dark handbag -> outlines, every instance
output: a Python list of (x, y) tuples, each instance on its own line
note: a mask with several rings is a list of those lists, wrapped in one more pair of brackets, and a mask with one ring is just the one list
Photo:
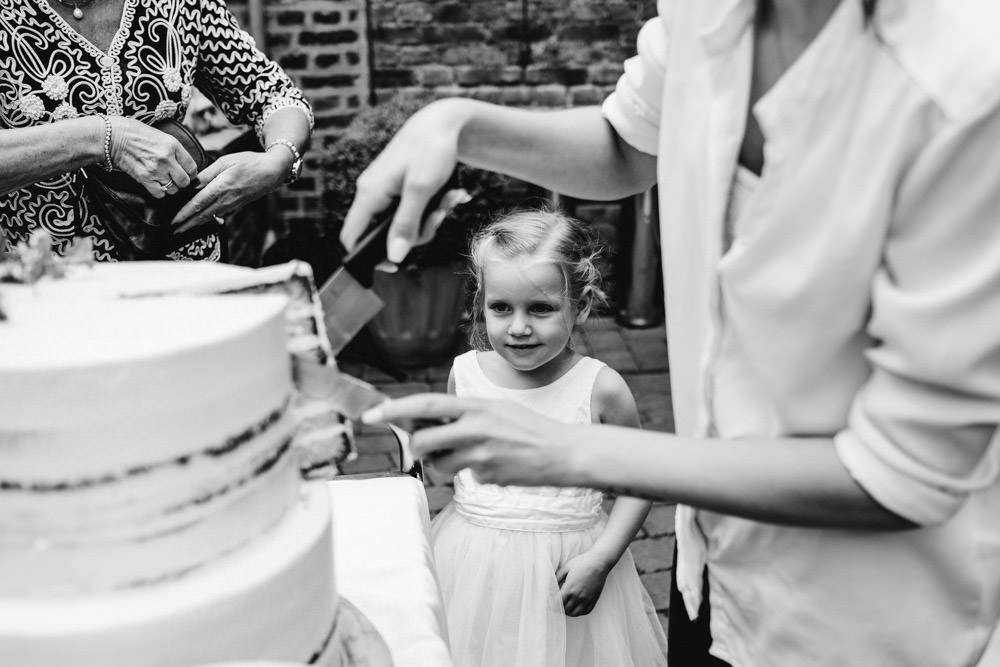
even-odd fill
[[(180, 248), (199, 239), (217, 235), (224, 247), (223, 226), (213, 219), (177, 235), (170, 223), (179, 211), (198, 192), (194, 185), (159, 199), (152, 196), (145, 187), (123, 172), (117, 171), (108, 172), (99, 165), (86, 167), (84, 191), (91, 212), (98, 216), (114, 241), (120, 258), (124, 260), (154, 260), (163, 259)], [(153, 123), (152, 127), (175, 137), (196, 162), (199, 171), (209, 164), (205, 151), (196, 137), (181, 123), (172, 118)]]

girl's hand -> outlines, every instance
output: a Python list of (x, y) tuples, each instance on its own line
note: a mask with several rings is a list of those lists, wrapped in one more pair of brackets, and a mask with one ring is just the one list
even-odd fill
[(167, 194), (173, 194), (188, 186), (197, 175), (197, 166), (194, 160), (175, 138), (138, 120), (112, 115), (108, 120), (111, 124), (111, 142), (110, 151), (113, 166), (127, 174), (142, 185), (156, 198), (161, 198)]
[(179, 233), (210, 220), (215, 216), (224, 216), (235, 212), (247, 204), (280, 187), (284, 182), (289, 170), (289, 157), (284, 150), (267, 152), (241, 152), (224, 155), (203, 170), (198, 176), (201, 190), (177, 213), (173, 222), (175, 231)]
[(416, 431), (410, 443), (414, 458), (422, 458), (440, 470), (452, 473), (469, 467), (480, 482), (532, 486), (549, 485), (572, 486), (582, 481), (575, 464), (584, 440), (582, 427), (555, 422), (531, 410), (510, 402), (465, 399), (445, 394), (418, 394), (383, 403), (361, 416), (364, 423), (390, 422), (405, 427), (415, 421), (445, 421), (450, 423)]
[[(421, 223), (429, 200), (445, 185), (456, 166), (460, 125), (451, 110), (455, 106), (446, 100), (426, 106), (416, 113), (404, 124), (386, 147), (358, 178), (355, 198), (345, 218), (339, 239), (350, 250), (375, 215), (389, 207), (395, 197), (399, 197), (399, 205), (392, 221), (387, 244), (389, 262), (400, 263), (413, 246), (430, 240), (436, 230), (436, 224), (427, 224), (422, 232)], [(432, 211), (428, 217), (435, 217)]]
[(556, 575), (559, 585), (565, 612), (569, 616), (582, 616), (591, 612), (599, 599), (607, 577), (613, 566), (606, 559), (592, 551), (586, 551), (569, 560), (557, 570)]

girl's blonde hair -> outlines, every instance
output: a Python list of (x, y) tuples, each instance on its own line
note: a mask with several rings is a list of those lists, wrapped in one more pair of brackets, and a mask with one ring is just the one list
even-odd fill
[(475, 234), (470, 245), (470, 271), (472, 278), (472, 309), (470, 331), (470, 343), (475, 349), (486, 350), (490, 348), (485, 326), (484, 267), (486, 253), (491, 252), (506, 260), (527, 255), (550, 261), (559, 267), (564, 277), (566, 295), (585, 316), (594, 308), (607, 304), (607, 297), (601, 286), (601, 278), (596, 263), (604, 250), (584, 224), (556, 210), (544, 208), (518, 211), (499, 218)]

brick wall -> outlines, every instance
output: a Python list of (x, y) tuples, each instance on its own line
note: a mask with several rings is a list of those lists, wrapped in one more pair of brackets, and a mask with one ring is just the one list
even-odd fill
[(398, 92), (423, 99), (459, 95), (515, 106), (559, 107), (598, 103), (607, 94), (621, 73), (621, 61), (634, 53), (635, 34), (644, 19), (654, 14), (656, 4), (651, 0), (534, 0), (506, 2), (475, 0), (414, 1), (410, 0), (374, 0), (371, 7), (374, 62), (373, 83), (380, 97)]
[[(322, 179), (319, 168), (319, 157), (322, 149), (334, 141), (353, 116), (366, 102), (369, 89), (369, 73), (364, 0), (271, 0), (263, 3), (266, 38), (261, 46), (271, 58), (277, 61), (302, 89), (313, 106), (316, 122), (312, 149), (305, 157), (302, 178), (296, 183), (283, 189), (278, 196), (275, 214), (287, 224), (319, 220)], [(246, 0), (230, 0), (227, 4), (248, 31), (250, 24)]]

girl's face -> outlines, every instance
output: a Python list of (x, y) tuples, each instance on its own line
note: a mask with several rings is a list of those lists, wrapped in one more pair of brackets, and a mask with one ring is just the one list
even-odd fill
[(485, 262), (483, 273), (485, 329), (492, 348), (515, 370), (526, 373), (545, 370), (550, 364), (559, 362), (569, 351), (567, 347), (575, 324), (582, 318), (576, 306), (566, 295), (564, 276), (559, 267), (552, 262), (526, 256), (510, 259), (490, 255)]

